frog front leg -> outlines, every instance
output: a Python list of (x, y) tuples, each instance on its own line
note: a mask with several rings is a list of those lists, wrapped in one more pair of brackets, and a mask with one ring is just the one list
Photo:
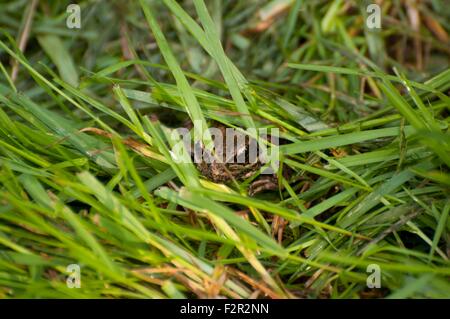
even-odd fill
[(251, 183), (248, 190), (248, 195), (252, 196), (263, 191), (272, 190), (276, 190), (279, 188), (277, 176), (275, 175), (265, 175), (260, 177), (256, 180)]

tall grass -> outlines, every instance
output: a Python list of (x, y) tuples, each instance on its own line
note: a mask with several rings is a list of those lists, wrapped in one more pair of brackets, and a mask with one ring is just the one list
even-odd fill
[[(296, 1), (136, 1), (130, 2), (80, 1), (83, 27), (79, 30), (65, 28), (65, 1), (38, 4), (19, 1), (0, 1), (0, 118), (0, 298), (191, 298), (195, 297), (264, 298), (353, 298), (358, 297), (417, 298), (450, 298), (449, 230), (450, 138), (448, 131), (450, 75), (448, 62), (436, 67), (432, 62), (449, 56), (449, 44), (441, 41), (450, 29), (441, 9), (445, 1), (427, 2), (417, 8), (408, 7), (407, 1), (383, 1), (384, 25), (380, 31), (365, 30), (360, 2)], [(230, 127), (280, 128), (281, 161), (287, 174), (278, 174), (279, 189), (249, 196), (249, 188), (255, 177), (227, 184), (216, 183), (203, 177), (188, 157), (180, 164), (171, 157), (172, 129), (196, 121), (202, 123), (201, 132), (218, 122)], [(429, 65), (412, 65), (408, 59), (399, 62), (389, 48), (397, 37), (404, 37), (410, 51), (410, 41), (430, 48)], [(81, 269), (81, 289), (67, 287), (67, 265), (78, 264)], [(418, 41), (405, 14), (416, 9), (427, 24), (422, 27)], [(367, 288), (368, 265), (381, 267), (381, 289)], [(26, 33), (27, 47), (20, 48)], [(206, 133), (204, 144), (212, 142)], [(34, 13), (21, 15), (26, 8)]]

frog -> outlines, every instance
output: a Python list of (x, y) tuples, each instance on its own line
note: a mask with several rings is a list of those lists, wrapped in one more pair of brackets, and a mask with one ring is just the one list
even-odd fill
[[(256, 142), (253, 138), (249, 137), (242, 139), (246, 142), (237, 145), (227, 153), (227, 146), (225, 142), (227, 131), (225, 125), (219, 123), (214, 126), (219, 129), (222, 133), (223, 140), (218, 142), (225, 146), (222, 154), (218, 157), (213, 155), (202, 147), (203, 155), (202, 160), (196, 163), (197, 168), (204, 177), (212, 182), (228, 184), (234, 180), (239, 181), (245, 180), (260, 171), (263, 165), (257, 156), (254, 160), (249, 159), (249, 145)], [(276, 174), (265, 174), (257, 177), (248, 187), (248, 194), (252, 196), (264, 191), (277, 190), (279, 186), (278, 180)], [(244, 135), (242, 132), (234, 131), (237, 140), (240, 134)], [(245, 160), (239, 162), (238, 158), (245, 158)], [(218, 145), (215, 139), (215, 145)]]

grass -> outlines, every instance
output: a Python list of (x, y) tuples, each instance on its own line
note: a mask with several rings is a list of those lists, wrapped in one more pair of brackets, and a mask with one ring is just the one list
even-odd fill
[[(444, 1), (381, 1), (382, 29), (372, 30), (365, 28), (365, 3), (357, 1), (313, 1), (291, 0), (243, 1), (80, 1), (82, 29), (70, 29), (65, 26), (67, 1), (0, 1), (0, 298), (295, 298), (450, 298), (450, 253), (450, 136), (448, 131), (450, 102), (449, 23)], [(186, 153), (184, 163), (178, 163), (170, 153), (177, 141), (171, 130), (199, 120), (199, 134), (217, 122), (236, 128), (279, 128), (281, 141), (280, 152), (284, 174), (278, 174), (279, 189), (249, 196), (249, 186), (258, 176), (226, 184), (214, 182), (201, 175)], [(67, 265), (78, 264), (81, 269), (81, 289), (67, 287)], [(368, 266), (374, 264), (381, 268), (381, 288), (367, 288)], [(207, 147), (212, 137), (206, 132), (203, 141)]]

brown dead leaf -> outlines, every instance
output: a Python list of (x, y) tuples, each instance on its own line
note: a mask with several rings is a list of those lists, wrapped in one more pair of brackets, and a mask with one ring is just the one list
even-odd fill
[(450, 41), (449, 35), (448, 35), (446, 31), (437, 20), (432, 17), (428, 15), (424, 15), (424, 21), (429, 30), (442, 42), (448, 45)]

